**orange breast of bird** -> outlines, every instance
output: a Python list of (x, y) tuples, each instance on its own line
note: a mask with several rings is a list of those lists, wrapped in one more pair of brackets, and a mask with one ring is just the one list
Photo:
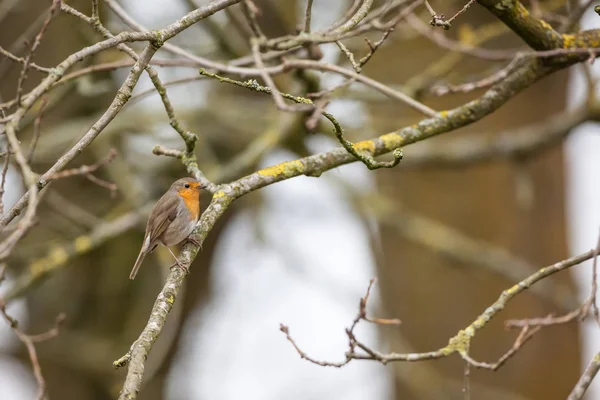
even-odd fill
[(183, 200), (190, 214), (190, 220), (197, 220), (199, 216), (200, 207), (199, 202), (199, 190), (192, 188), (187, 189), (179, 190), (179, 194)]

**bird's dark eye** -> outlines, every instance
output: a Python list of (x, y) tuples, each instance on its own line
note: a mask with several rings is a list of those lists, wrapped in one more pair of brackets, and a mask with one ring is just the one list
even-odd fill
[(190, 185), (186, 183), (184, 186), (186, 188), (190, 188)]

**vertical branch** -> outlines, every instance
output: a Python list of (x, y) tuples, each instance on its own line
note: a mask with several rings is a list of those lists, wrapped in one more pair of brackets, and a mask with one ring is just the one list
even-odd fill
[(12, 249), (25, 234), (32, 227), (37, 207), (38, 197), (38, 193), (37, 178), (31, 169), (26, 159), (21, 150), (19, 141), (16, 136), (15, 124), (11, 122), (7, 125), (5, 133), (10, 147), (13, 152), (18, 165), (29, 193), (29, 201), (23, 218), (19, 223), (19, 227), (0, 244), (0, 261), (5, 260), (12, 250)]
[(43, 111), (48, 102), (43, 98), (37, 115), (34, 121), (33, 130), (33, 136), (27, 157), (27, 163), (31, 163), (39, 138), (40, 134), (41, 118), (42, 120)]
[(261, 76), (264, 81), (266, 86), (270, 88), (270, 91), (274, 101), (278, 109), (282, 111), (294, 111), (294, 108), (286, 105), (281, 94), (277, 88), (272, 78), (269, 73), (265, 70), (265, 66), (260, 54), (260, 50), (259, 39), (255, 36), (251, 41), (251, 46), (253, 58), (255, 62), (256, 66), (260, 71)]
[(471, 364), (467, 361), (465, 361), (464, 370), (463, 392), (464, 400), (470, 400), (471, 396), (470, 395), (470, 368)]
[(594, 255), (592, 269), (592, 277), (591, 292), (589, 300), (592, 310), (592, 314), (597, 324), (600, 326), (600, 314), (597, 303), (597, 269), (598, 257), (600, 253), (600, 233), (599, 231), (598, 239)]
[(258, 7), (254, 3), (252, 0), (244, 0), (244, 2), (242, 3), (245, 16), (253, 33), (253, 35), (263, 41), (266, 37), (262, 31), (256, 17), (260, 15), (260, 11)]
[(4, 214), (4, 207), (3, 196), (5, 192), (5, 188), (6, 178), (7, 173), (10, 162), (10, 155), (9, 146), (7, 146), (5, 154), (5, 158), (1, 176), (0, 187), (0, 214)]
[(311, 24), (312, 10), (313, 0), (307, 0), (307, 3), (305, 13), (304, 27), (303, 32), (308, 33), (310, 33), (311, 29)]
[(600, 369), (600, 353), (597, 353), (592, 359), (584, 372), (568, 397), (567, 400), (578, 400), (582, 399), (585, 393), (589, 387), (594, 378)]

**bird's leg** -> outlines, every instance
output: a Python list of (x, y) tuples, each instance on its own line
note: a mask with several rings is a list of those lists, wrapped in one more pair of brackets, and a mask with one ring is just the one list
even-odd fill
[(202, 250), (202, 243), (196, 239), (190, 236), (189, 236), (183, 241), (185, 242), (189, 242), (197, 246)]
[(176, 262), (171, 268), (175, 266), (176, 265), (180, 267), (184, 272), (186, 274), (190, 273), (189, 272), (189, 268), (180, 262), (178, 258), (177, 257), (167, 245), (166, 247), (170, 253), (174, 258)]

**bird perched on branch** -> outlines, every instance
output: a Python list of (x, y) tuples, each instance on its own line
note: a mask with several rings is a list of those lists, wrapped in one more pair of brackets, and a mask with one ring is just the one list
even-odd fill
[(205, 186), (193, 178), (183, 178), (174, 182), (169, 189), (157, 202), (151, 212), (147, 223), (145, 235), (142, 247), (130, 275), (130, 279), (134, 279), (146, 255), (150, 253), (160, 244), (166, 247), (174, 258), (179, 266), (186, 269), (169, 247), (182, 243), (192, 232), (200, 216), (200, 192)]

